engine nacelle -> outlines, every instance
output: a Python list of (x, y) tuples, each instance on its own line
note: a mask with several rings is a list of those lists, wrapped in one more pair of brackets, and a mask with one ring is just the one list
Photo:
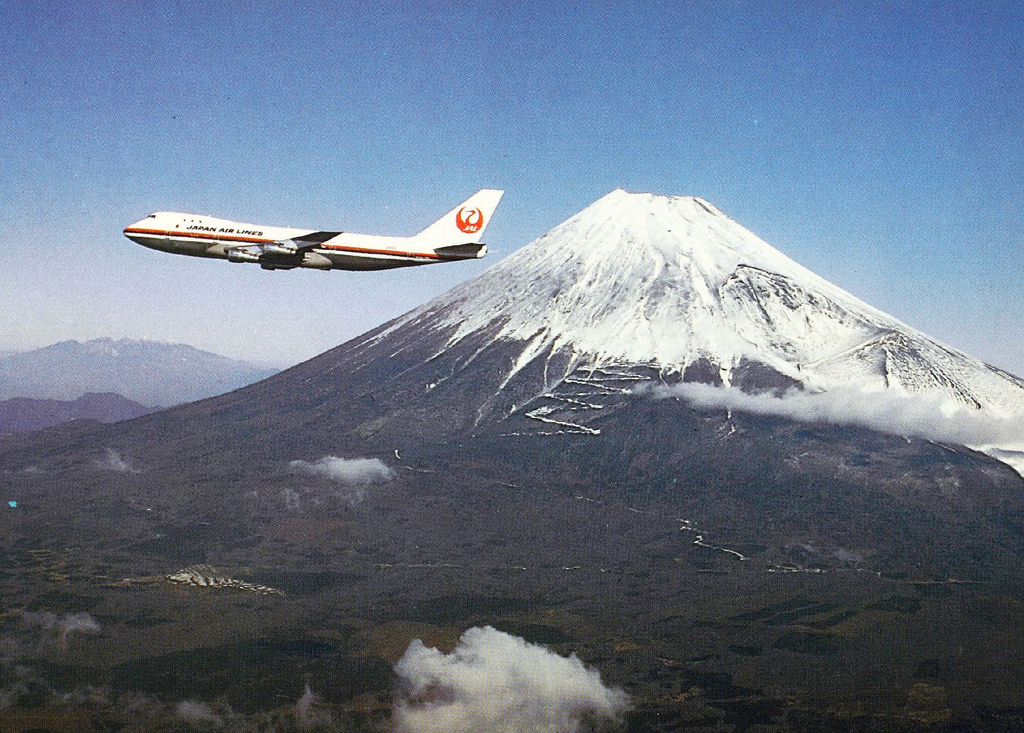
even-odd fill
[(291, 257), (295, 256), (297, 252), (297, 248), (293, 246), (291, 247), (276, 243), (262, 245), (263, 254), (281, 257)]
[(250, 250), (239, 248), (232, 249), (228, 249), (226, 252), (227, 259), (231, 262), (256, 263), (260, 262), (260, 255)]

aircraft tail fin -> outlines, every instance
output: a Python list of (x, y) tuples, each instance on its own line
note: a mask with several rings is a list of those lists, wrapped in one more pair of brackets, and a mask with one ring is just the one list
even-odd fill
[[(415, 236), (416, 243), (431, 249), (444, 249), (456, 256), (469, 254), (454, 248), (464, 245), (477, 245), (503, 194), (503, 190), (482, 189), (436, 222)], [(482, 256), (483, 250), (479, 247), (473, 257)]]

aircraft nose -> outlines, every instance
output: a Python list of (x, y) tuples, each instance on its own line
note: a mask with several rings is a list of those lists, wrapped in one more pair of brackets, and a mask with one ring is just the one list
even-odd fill
[(124, 230), (125, 234), (134, 231), (154, 229), (154, 222), (156, 218), (156, 215), (152, 215), (128, 225)]
[(129, 240), (142, 244), (141, 238), (147, 233), (151, 233), (154, 228), (154, 215), (152, 215), (129, 225), (122, 231)]

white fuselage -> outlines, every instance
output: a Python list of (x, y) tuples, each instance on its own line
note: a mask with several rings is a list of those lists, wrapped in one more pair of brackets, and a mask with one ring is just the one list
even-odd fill
[(173, 212), (158, 212), (125, 228), (124, 234), (134, 242), (156, 250), (194, 256), (227, 259), (238, 262), (257, 262), (267, 269), (290, 269), (296, 267), (323, 269), (374, 270), (413, 266), (443, 261), (463, 259), (468, 257), (444, 255), (414, 241), (414, 237), (391, 237), (247, 224), (207, 216)]
[(130, 240), (156, 250), (193, 256), (226, 259), (232, 262), (256, 263), (268, 270), (299, 268), (361, 270), (378, 270), (479, 258), (485, 256), (486, 248), (480, 239), (503, 194), (502, 190), (482, 189), (422, 231), (410, 237), (396, 237), (248, 224), (207, 216), (173, 212), (158, 212), (126, 227), (124, 233)]

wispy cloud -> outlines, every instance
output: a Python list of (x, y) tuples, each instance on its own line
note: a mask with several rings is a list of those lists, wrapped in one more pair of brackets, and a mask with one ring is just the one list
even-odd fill
[(88, 634), (93, 635), (101, 633), (101, 628), (99, 624), (89, 613), (83, 612), (67, 614), (60, 622), (58, 626), (58, 637), (62, 644), (66, 644), (69, 637), (73, 634)]
[(118, 451), (107, 447), (103, 459), (94, 459), (92, 464), (101, 469), (122, 473), (139, 473), (132, 463), (129, 459), (122, 458)]
[(319, 698), (307, 684), (302, 695), (297, 702), (295, 708), (295, 719), (296, 725), (300, 731), (328, 730), (333, 727), (332, 717)]
[(60, 615), (49, 612), (35, 612), (21, 611), (21, 620), (30, 627), (36, 627), (53, 636), (62, 646), (66, 646), (71, 634), (98, 634), (102, 631), (99, 624), (88, 612), (80, 612)]
[(394, 668), (403, 683), (403, 693), (395, 704), (393, 722), (395, 733), (503, 733), (576, 732), (587, 721), (616, 721), (628, 706), (625, 692), (604, 686), (597, 670), (587, 667), (574, 655), (567, 658), (519, 638), (488, 627), (470, 629), (463, 634), (456, 649), (447, 655), (415, 639)]
[(282, 496), (284, 500), (286, 509), (290, 511), (300, 511), (302, 507), (301, 494), (294, 489), (286, 488), (282, 491)]
[(972, 446), (1018, 444), (1024, 442), (1024, 415), (997, 416), (987, 412), (952, 403), (948, 398), (936, 395), (912, 395), (893, 390), (867, 392), (854, 388), (840, 388), (820, 393), (789, 391), (780, 396), (769, 394), (748, 394), (734, 388), (722, 388), (696, 383), (684, 383), (673, 386), (654, 388), (650, 393), (659, 398), (680, 398), (695, 408), (705, 410), (724, 409), (785, 418), (806, 422), (859, 426), (898, 435)]
[(364, 485), (392, 480), (395, 472), (379, 459), (373, 458), (369, 459), (365, 458), (348, 459), (332, 456), (325, 456), (313, 462), (298, 460), (291, 461), (289, 466), (301, 472), (331, 480), (340, 483), (352, 485)]
[(207, 728), (211, 727), (218, 728), (223, 725), (223, 719), (213, 711), (208, 704), (191, 700), (179, 702), (175, 709), (175, 716), (192, 727)]

